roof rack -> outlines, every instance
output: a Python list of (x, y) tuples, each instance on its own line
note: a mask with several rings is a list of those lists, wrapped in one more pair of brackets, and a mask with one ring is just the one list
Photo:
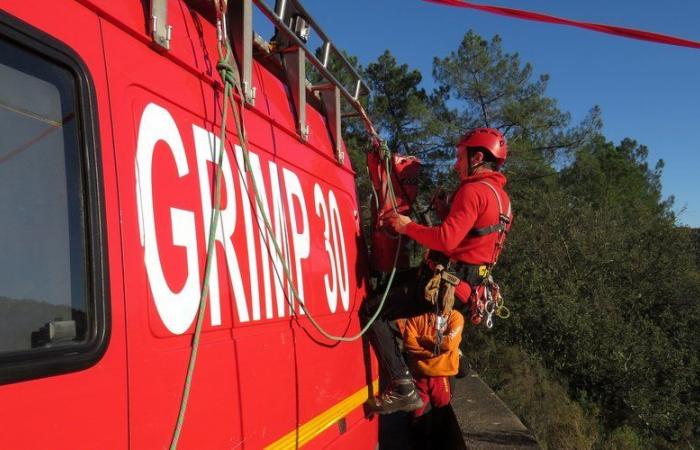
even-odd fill
[[(337, 159), (342, 164), (344, 157), (341, 141), (341, 121), (343, 117), (366, 116), (360, 101), (361, 96), (369, 94), (369, 89), (356, 70), (336, 47), (317, 23), (303, 7), (298, 0), (277, 0), (273, 10), (264, 0), (230, 0), (228, 8), (233, 40), (241, 62), (241, 78), (243, 85), (245, 101), (251, 105), (255, 103), (255, 94), (251, 80), (252, 74), (253, 42), (257, 37), (253, 31), (253, 6), (257, 7), (272, 23), (276, 30), (272, 48), (281, 55), (295, 106), (297, 131), (301, 140), (307, 140), (309, 131), (306, 121), (306, 106), (307, 84), (310, 84), (310, 90), (318, 94), (323, 103), (329, 129)], [(313, 85), (307, 78), (306, 62), (311, 64), (324, 81)], [(311, 31), (315, 32), (322, 42), (318, 55), (307, 45)], [(339, 81), (340, 77), (349, 78), (353, 85), (349, 88)], [(342, 97), (346, 102), (349, 112), (343, 112)], [(331, 72), (331, 61), (335, 63), (336, 73)]]
[[(231, 25), (229, 33), (239, 59), (244, 100), (249, 105), (255, 105), (255, 90), (252, 83), (252, 65), (254, 49), (263, 49), (280, 55), (294, 102), (296, 113), (296, 126), (300, 140), (308, 140), (309, 130), (306, 120), (306, 101), (307, 89), (319, 97), (322, 102), (337, 159), (342, 164), (344, 157), (341, 140), (341, 119), (348, 117), (360, 117), (373, 137), (378, 137), (360, 102), (361, 97), (369, 94), (369, 89), (356, 70), (335, 46), (298, 0), (276, 0), (274, 9), (264, 0), (194, 0), (194, 4), (205, 4), (216, 9), (223, 3), (227, 13), (225, 19)], [(167, 51), (170, 47), (172, 29), (168, 22), (168, 0), (150, 0), (150, 29), (153, 41), (157, 48)], [(253, 31), (253, 7), (257, 7), (276, 29), (272, 44), (267, 42)], [(314, 84), (306, 77), (307, 61), (314, 67), (322, 82)], [(307, 45), (311, 31), (315, 32), (323, 43), (317, 52)], [(351, 86), (344, 86), (339, 78), (351, 80)]]

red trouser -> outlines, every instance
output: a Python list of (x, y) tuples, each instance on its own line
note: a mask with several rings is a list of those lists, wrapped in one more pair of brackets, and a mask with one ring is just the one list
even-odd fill
[(425, 413), (429, 404), (432, 408), (436, 408), (448, 405), (450, 402), (451, 396), (449, 380), (447, 376), (437, 376), (435, 377), (416, 377), (415, 382), (419, 394), (425, 406), (413, 412), (414, 416), (419, 417)]

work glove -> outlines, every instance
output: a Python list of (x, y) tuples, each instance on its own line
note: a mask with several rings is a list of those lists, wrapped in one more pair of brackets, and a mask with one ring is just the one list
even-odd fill
[(445, 287), (443, 295), (442, 303), (443, 307), (442, 314), (444, 317), (448, 317), (452, 310), (454, 306), (455, 302), (455, 286), (449, 283), (445, 283)]
[(441, 277), (440, 273), (437, 273), (429, 280), (425, 287), (424, 292), (424, 299), (434, 306), (437, 302), (440, 289), (441, 281)]

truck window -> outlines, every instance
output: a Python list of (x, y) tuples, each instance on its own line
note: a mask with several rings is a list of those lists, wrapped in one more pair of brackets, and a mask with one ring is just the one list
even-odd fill
[(86, 128), (82, 117), (81, 94), (84, 83), (76, 69), (52, 56), (42, 54), (40, 45), (24, 45), (3, 35), (9, 29), (0, 27), (0, 381), (14, 377), (8, 372), (19, 367), (24, 375), (13, 374), (25, 379), (27, 373), (44, 375), (35, 362), (51, 363), (54, 373), (62, 357), (75, 360), (75, 355), (91, 351), (105, 320), (98, 320), (97, 313), (104, 309), (94, 296), (94, 274), (90, 269), (94, 255), (90, 250), (89, 200), (86, 161)]

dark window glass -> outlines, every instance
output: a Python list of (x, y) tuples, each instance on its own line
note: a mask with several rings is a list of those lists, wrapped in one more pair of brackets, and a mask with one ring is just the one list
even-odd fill
[(90, 333), (89, 327), (90, 305), (86, 300), (88, 287), (81, 166), (81, 150), (76, 77), (70, 70), (29, 50), (0, 38), (0, 356), (86, 342)]

